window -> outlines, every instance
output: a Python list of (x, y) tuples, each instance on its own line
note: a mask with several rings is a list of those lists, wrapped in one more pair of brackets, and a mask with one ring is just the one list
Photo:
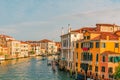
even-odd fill
[(83, 43), (81, 43), (81, 48), (83, 48)]
[(90, 42), (90, 48), (93, 48), (93, 42)]
[(96, 48), (99, 48), (99, 42), (96, 42)]
[(90, 76), (92, 73), (93, 72), (90, 72)]
[(74, 36), (75, 37), (77, 37), (76, 33)]
[(86, 53), (86, 60), (90, 61), (89, 60), (89, 53)]
[(78, 60), (78, 53), (77, 51), (76, 57)]
[(90, 36), (87, 36), (87, 39), (90, 39)]
[(79, 43), (76, 43), (76, 48), (79, 48)]
[(105, 62), (105, 56), (102, 56), (102, 61)]
[(76, 63), (76, 68), (78, 65), (78, 63)]
[(84, 39), (86, 39), (86, 36), (84, 36)]
[(92, 52), (89, 56), (89, 60), (92, 61)]
[(98, 76), (97, 72), (96, 75), (97, 76)]
[(109, 57), (109, 62), (114, 62), (114, 57)]
[(104, 79), (104, 75), (102, 75), (102, 79)]
[(92, 65), (90, 65), (89, 68), (89, 70), (92, 70)]
[(104, 43), (102, 43), (102, 48), (105, 48), (106, 46), (106, 44)]
[(74, 41), (73, 43), (73, 48), (74, 46)]
[(114, 28), (110, 28), (112, 32), (113, 29)]
[(96, 60), (98, 63), (98, 53), (96, 56)]
[(115, 48), (119, 48), (119, 43), (115, 43)]
[(113, 75), (109, 74), (109, 78), (112, 78), (113, 80)]
[(67, 47), (68, 45), (68, 41), (67, 40), (63, 40), (63, 47)]
[(103, 65), (102, 70), (102, 72), (105, 72), (105, 67)]
[(95, 71), (98, 72), (98, 66), (95, 66)]
[(109, 69), (108, 67), (108, 72), (111, 73), (113, 73), (113, 68), (111, 66)]

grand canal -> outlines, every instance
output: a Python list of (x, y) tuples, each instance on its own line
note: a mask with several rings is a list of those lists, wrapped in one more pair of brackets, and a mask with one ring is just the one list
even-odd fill
[(74, 79), (70, 78), (68, 73), (61, 71), (57, 70), (55, 73), (52, 69), (50, 65), (49, 67), (47, 64), (47, 60), (42, 60), (42, 58), (40, 57), (33, 57), (29, 58), (25, 58), (19, 59), (14, 60), (2, 61), (0, 65), (0, 80), (72, 80)]

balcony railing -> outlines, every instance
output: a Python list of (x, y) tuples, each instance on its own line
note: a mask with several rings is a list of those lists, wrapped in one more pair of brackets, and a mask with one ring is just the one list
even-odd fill
[(82, 63), (87, 63), (92, 64), (92, 61), (88, 60), (81, 60)]
[(91, 49), (89, 48), (85, 47), (81, 49), (84, 51), (87, 51)]

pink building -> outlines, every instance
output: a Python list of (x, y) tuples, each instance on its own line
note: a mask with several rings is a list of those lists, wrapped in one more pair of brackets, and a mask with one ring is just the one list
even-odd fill
[(100, 70), (101, 78), (106, 79), (114, 80), (113, 79), (113, 75), (115, 71), (115, 69), (118, 65), (118, 62), (120, 62), (120, 54), (118, 53), (113, 52), (109, 51), (107, 51), (103, 52), (100, 56)]

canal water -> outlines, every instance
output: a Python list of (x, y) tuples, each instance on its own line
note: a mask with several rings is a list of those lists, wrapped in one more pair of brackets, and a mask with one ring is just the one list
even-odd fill
[(0, 80), (75, 80), (69, 77), (69, 73), (57, 70), (56, 72), (53, 71), (51, 66), (48, 66), (47, 64), (47, 60), (42, 60), (42, 57), (33, 57), (29, 58), (25, 58), (19, 59), (14, 60), (2, 61), (0, 65)]

